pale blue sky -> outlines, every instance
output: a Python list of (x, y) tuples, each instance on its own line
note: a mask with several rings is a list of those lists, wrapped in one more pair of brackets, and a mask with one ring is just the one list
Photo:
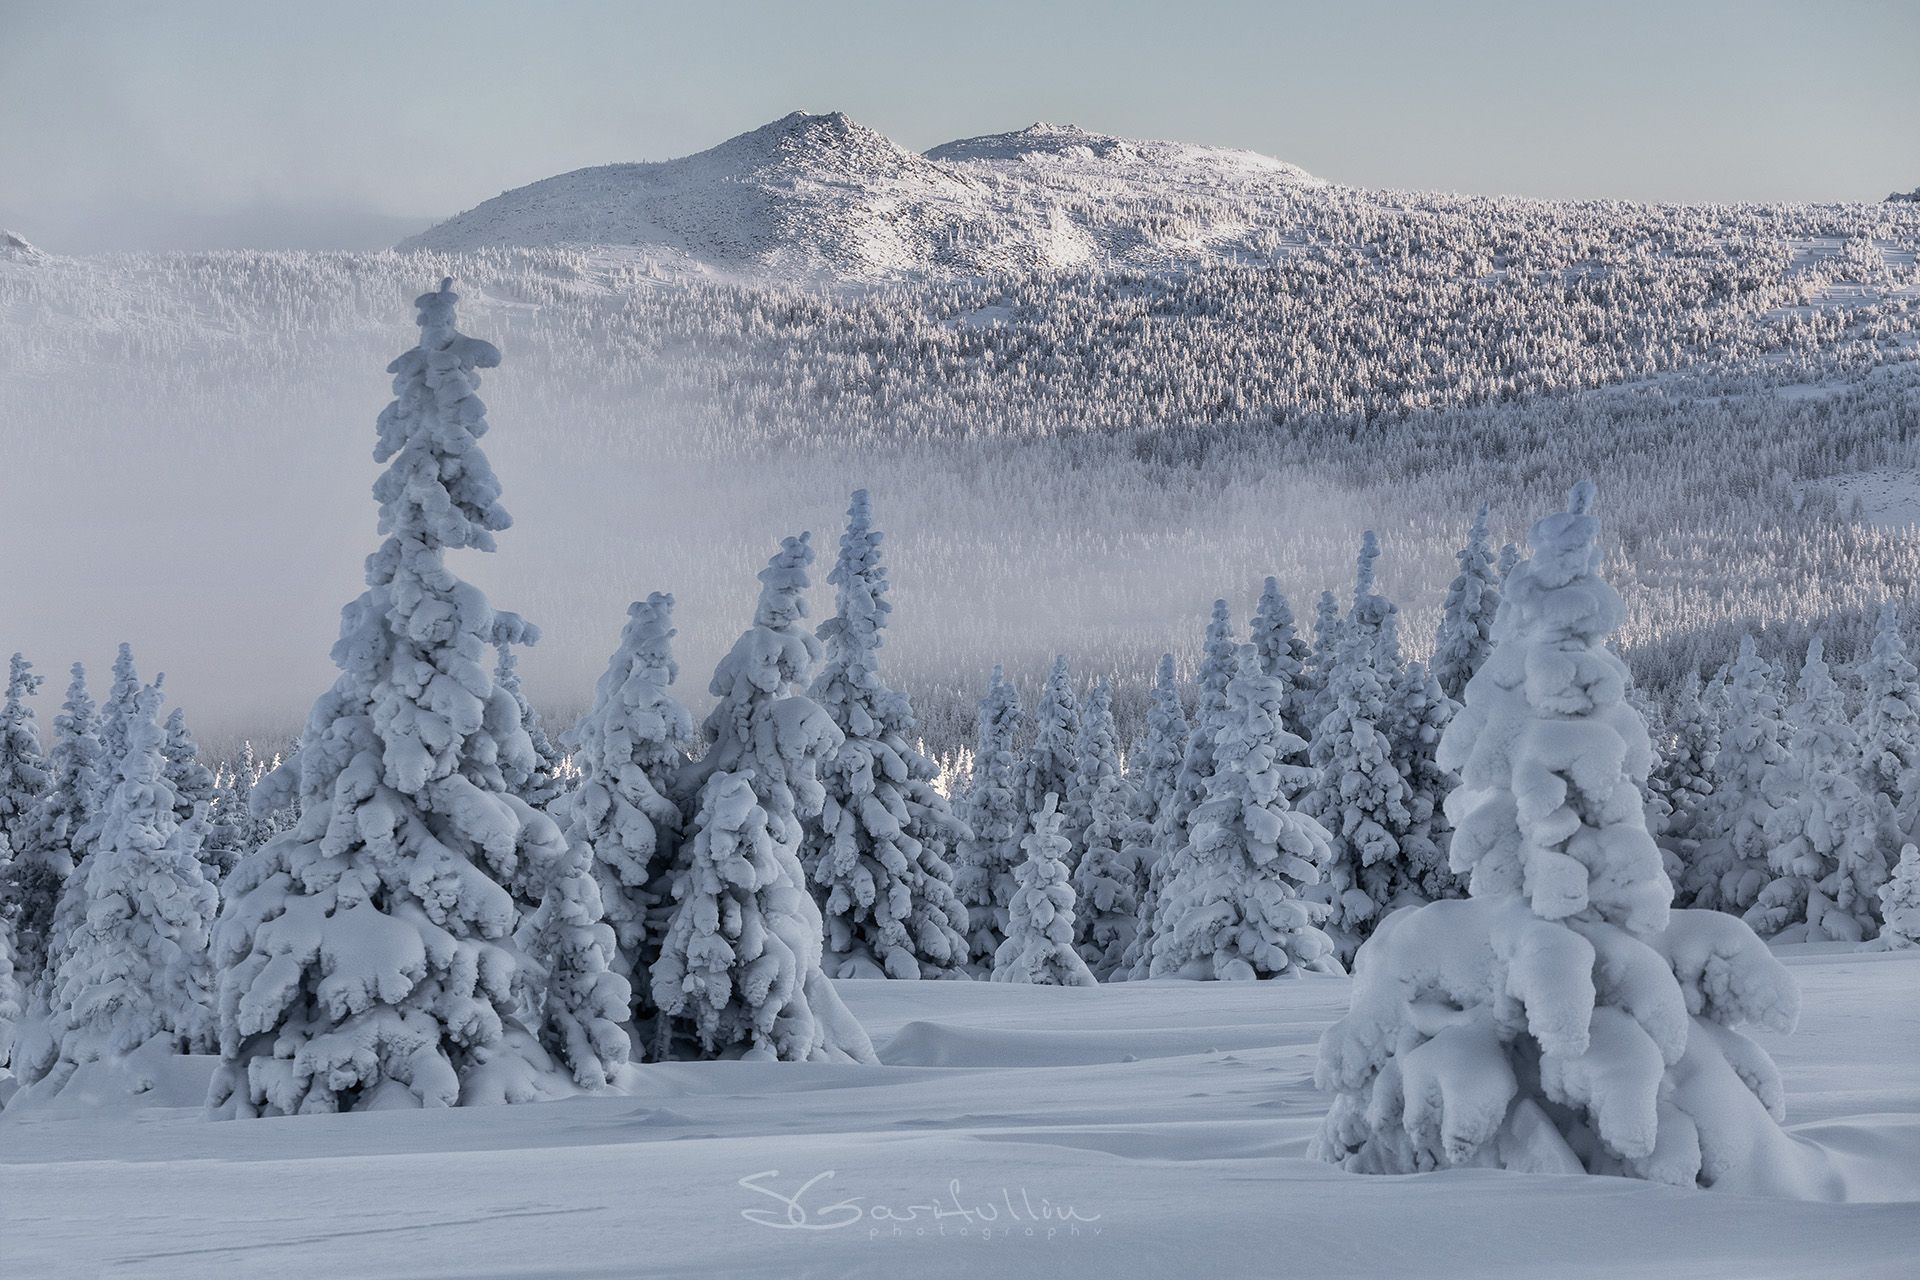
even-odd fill
[(1686, 200), (1873, 199), (1920, 181), (1920, 0), (1612, 0), (1608, 3), (1411, 2), (956, 3), (619, 3), (407, 0), (93, 2), (89, 0), (0, 0), (0, 222), (55, 250), (155, 247), (378, 245), (513, 186), (582, 165), (685, 155), (793, 110), (841, 110), (912, 148), (1048, 119), (1112, 133), (1249, 147), (1354, 184), (1548, 196)]

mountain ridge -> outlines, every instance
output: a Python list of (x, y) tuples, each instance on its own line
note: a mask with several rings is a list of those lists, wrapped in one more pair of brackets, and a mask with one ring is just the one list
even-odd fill
[(816, 115), (798, 111), (688, 157), (572, 170), (510, 190), (398, 244), (397, 249), (460, 252), (486, 248), (571, 246), (635, 252), (661, 269), (728, 276), (856, 280), (1105, 266), (1158, 266), (1177, 260), (1258, 252), (1255, 225), (1273, 221), (1299, 193), (1325, 185), (1296, 166), (1251, 152), (1113, 137), (1070, 126), (1037, 123), (1019, 131), (962, 138), (917, 154), (837, 111)]

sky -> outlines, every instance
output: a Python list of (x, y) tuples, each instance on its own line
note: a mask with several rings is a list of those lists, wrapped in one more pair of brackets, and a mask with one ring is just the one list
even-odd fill
[(379, 247), (512, 187), (584, 165), (688, 155), (794, 110), (839, 110), (913, 148), (1048, 120), (1102, 132), (1252, 148), (1336, 181), (1375, 187), (1652, 200), (1859, 200), (1920, 186), (1920, 0), (1610, 0), (1606, 3), (1206, 0), (1154, 4), (976, 0), (965, 3), (596, 3), (585, 0), (330, 0), (324, 4), (192, 1), (0, 0), (0, 224), (51, 250)]

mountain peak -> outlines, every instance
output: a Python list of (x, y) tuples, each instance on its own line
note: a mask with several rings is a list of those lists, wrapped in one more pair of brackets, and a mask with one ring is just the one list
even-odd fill
[(29, 260), (44, 257), (44, 253), (24, 238), (4, 228), (0, 228), (0, 257)]

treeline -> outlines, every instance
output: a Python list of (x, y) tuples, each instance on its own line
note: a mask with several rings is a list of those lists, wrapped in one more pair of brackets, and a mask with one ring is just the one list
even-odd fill
[[(554, 744), (521, 690), (514, 653), (539, 633), (450, 572), (447, 549), (491, 550), (508, 521), (479, 441), (488, 424), (474, 387), (498, 350), (457, 332), (450, 283), (418, 300), (422, 343), (392, 364), (395, 398), (379, 420), (381, 547), (366, 561), (367, 590), (342, 612), (335, 685), (316, 702), (296, 752), (263, 777), (252, 761), (210, 772), (124, 648), (97, 716), (78, 668), (45, 754), (29, 702), (40, 679), (15, 659), (0, 740), (0, 824), (9, 850), (1, 879), (12, 1070), (33, 1089), (55, 1092), (86, 1063), (132, 1051), (218, 1051), (215, 1110), (240, 1115), (520, 1099), (616, 1083), (631, 1060), (721, 1056), (870, 1059), (873, 1050), (828, 977), (965, 978), (1080, 984), (1145, 977), (1247, 978), (1341, 969), (1391, 910), (1465, 894), (1448, 803), (1459, 781), (1440, 742), (1502, 627), (1501, 597), (1519, 550), (1494, 548), (1484, 507), (1461, 548), (1429, 658), (1409, 660), (1398, 607), (1380, 590), (1381, 543), (1365, 536), (1351, 593), (1323, 593), (1306, 623), (1269, 577), (1241, 634), (1229, 601), (1215, 603), (1191, 690), (1170, 655), (1159, 663), (1141, 733), (1124, 749), (1109, 684), (1079, 682), (1058, 658), (1030, 715), (999, 670), (983, 700), (968, 775), (942, 783), (909, 703), (881, 671), (890, 587), (867, 495), (856, 492), (833, 570), (834, 616), (807, 626), (812, 541), (788, 537), (765, 568), (751, 623), (716, 666), (700, 728), (675, 691), (674, 600), (660, 593), (634, 605), (585, 716)], [(1885, 608), (1850, 704), (1814, 644), (1793, 692), (1752, 645), (1654, 716), (1658, 758), (1639, 797), (1681, 904), (1736, 913), (1771, 937), (1860, 941), (1882, 930), (1880, 891), (1920, 809), (1920, 679)]]

